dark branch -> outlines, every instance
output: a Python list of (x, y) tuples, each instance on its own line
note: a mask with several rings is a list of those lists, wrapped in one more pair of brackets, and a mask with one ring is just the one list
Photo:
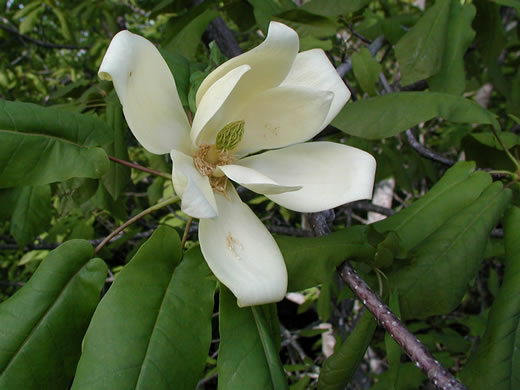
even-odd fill
[(218, 17), (209, 24), (207, 28), (207, 33), (210, 39), (210, 40), (214, 40), (219, 48), (226, 57), (231, 58), (240, 55), (242, 51), (237, 41), (233, 35), (232, 31), (228, 28), (224, 20), (220, 17)]
[(424, 157), (448, 166), (455, 165), (456, 161), (446, 158), (442, 156), (438, 155), (418, 142), (413, 133), (411, 129), (407, 129), (405, 133), (408, 142), (417, 153)]
[(427, 349), (405, 326), (378, 297), (371, 289), (360, 277), (347, 260), (338, 271), (345, 282), (358, 298), (362, 301), (365, 306), (374, 316), (381, 326), (385, 328), (396, 342), (400, 345), (403, 350), (416, 365), (429, 379), (438, 390), (467, 390), (467, 388), (461, 383), (435, 359)]
[(369, 201), (365, 200), (361, 200), (346, 204), (342, 207), (348, 208), (367, 211), (371, 212), (375, 212), (387, 216), (391, 216), (397, 213), (393, 209), (380, 206), (374, 204)]
[(90, 46), (83, 46), (64, 44), (58, 44), (47, 42), (42, 41), (28, 36), (24, 34), (19, 33), (16, 29), (4, 23), (0, 23), (0, 28), (16, 36), (24, 41), (26, 41), (41, 47), (53, 49), (62, 49), (75, 50), (88, 49)]

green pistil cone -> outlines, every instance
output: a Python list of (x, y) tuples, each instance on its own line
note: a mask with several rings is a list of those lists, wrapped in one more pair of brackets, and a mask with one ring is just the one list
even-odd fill
[(245, 120), (238, 120), (230, 123), (223, 127), (218, 133), (216, 139), (216, 147), (220, 150), (229, 151), (233, 149), (238, 145), (242, 138), (244, 133), (245, 124)]

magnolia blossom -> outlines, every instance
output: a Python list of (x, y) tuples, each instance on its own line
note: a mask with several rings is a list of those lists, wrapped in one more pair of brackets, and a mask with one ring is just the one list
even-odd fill
[(298, 53), (299, 41), (296, 32), (283, 24), (273, 22), (263, 43), (249, 51), (224, 63), (207, 76), (200, 86), (196, 96), (197, 109), (191, 128), (177, 93), (174, 79), (166, 63), (152, 43), (127, 31), (120, 32), (112, 40), (99, 71), (100, 78), (113, 81), (129, 127), (140, 143), (151, 153), (160, 154), (170, 153), (173, 163), (173, 187), (181, 199), (181, 208), (186, 214), (199, 219), (199, 239), (202, 252), (209, 266), (218, 279), (234, 293), (241, 307), (280, 301), (287, 291), (287, 272), (282, 255), (275, 241), (263, 224), (240, 198), (229, 179), (272, 200), (283, 207), (300, 212), (316, 212), (349, 202), (371, 197), (375, 171), (375, 160), (370, 154), (349, 146), (328, 142), (301, 143), (312, 138), (331, 122), (350, 97), (350, 93), (322, 50), (315, 49)]

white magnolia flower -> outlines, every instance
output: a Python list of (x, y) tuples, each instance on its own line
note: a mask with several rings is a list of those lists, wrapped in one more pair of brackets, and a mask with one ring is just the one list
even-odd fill
[(177, 93), (174, 79), (166, 63), (152, 43), (127, 31), (120, 32), (112, 40), (99, 71), (100, 78), (113, 81), (129, 126), (136, 138), (148, 151), (158, 154), (170, 153), (173, 161), (173, 186), (182, 200), (181, 208), (187, 214), (200, 219), (199, 238), (202, 252), (209, 266), (218, 279), (234, 293), (240, 306), (256, 305), (282, 300), (287, 290), (287, 272), (282, 255), (274, 239), (253, 212), (240, 199), (229, 179), (255, 192), (262, 194), (282, 206), (300, 212), (315, 212), (335, 207), (348, 202), (371, 197), (375, 171), (375, 160), (370, 154), (352, 147), (329, 142), (301, 143), (312, 138), (331, 122), (350, 97), (350, 93), (322, 50), (310, 50), (298, 54), (299, 42), (296, 32), (283, 24), (272, 22), (264, 42), (252, 50), (226, 62), (209, 74), (200, 86), (196, 96), (197, 110), (191, 128)]

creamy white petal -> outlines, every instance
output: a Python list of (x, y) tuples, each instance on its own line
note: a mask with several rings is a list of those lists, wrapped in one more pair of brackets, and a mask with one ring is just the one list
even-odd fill
[(328, 142), (314, 142), (291, 146), (283, 149), (266, 152), (240, 160), (236, 164), (253, 169), (284, 185), (302, 185), (301, 190), (266, 196), (275, 202), (289, 209), (302, 212), (316, 212), (335, 207), (353, 201), (371, 198), (376, 168), (376, 161), (369, 153), (346, 145)]
[[(191, 138), (193, 143), (198, 145), (214, 143), (218, 131), (229, 122), (225, 116), (229, 114), (229, 110), (222, 109), (223, 106), (235, 108), (243, 103), (244, 96), (240, 93), (244, 89), (236, 90), (235, 88), (237, 84), (247, 72), (251, 69), (249, 65), (242, 65), (233, 69), (221, 78), (216, 81), (208, 90), (197, 109), (193, 122), (191, 132)], [(202, 135), (202, 130), (205, 130)]]
[(197, 218), (211, 218), (216, 216), (218, 212), (215, 197), (212, 189), (210, 185), (208, 177), (201, 175), (194, 166), (192, 157), (185, 154), (179, 151), (173, 150), (171, 156), (173, 163), (172, 177), (173, 185), (177, 195), (181, 197), (181, 207), (182, 211), (191, 216)]
[(126, 120), (135, 137), (150, 153), (161, 154), (169, 153), (173, 148), (188, 153), (190, 149), (189, 124), (176, 90), (175, 81), (166, 63), (154, 45), (143, 37), (133, 34), (128, 31), (122, 31), (114, 36), (104, 57), (98, 73), (100, 78), (104, 80), (112, 80), (121, 103)]
[(235, 114), (234, 120), (245, 120), (245, 128), (242, 140), (233, 152), (239, 155), (244, 155), (264, 149), (271, 149), (278, 148), (308, 140), (318, 133), (322, 124), (328, 113), (333, 96), (333, 92), (316, 90), (300, 87), (277, 87), (263, 92), (253, 97), (241, 111)]
[(247, 75), (246, 88), (252, 94), (264, 89), (271, 88), (279, 85), (287, 75), (298, 52), (299, 46), (299, 41), (297, 33), (289, 27), (283, 24), (276, 22), (271, 22), (269, 26), (268, 34), (265, 40), (257, 47), (241, 55), (231, 59), (220, 66), (208, 75), (198, 89), (196, 99), (198, 106), (207, 91), (217, 80), (221, 78), (234, 68), (246, 64), (252, 67), (252, 71)]
[(286, 293), (287, 285), (287, 271), (282, 255), (275, 241), (264, 225), (249, 208), (240, 199), (233, 186), (229, 184), (227, 195), (215, 194), (219, 211), (218, 217), (199, 220), (199, 239), (202, 252), (210, 268), (218, 279), (231, 290), (238, 300), (238, 305), (242, 307), (281, 301)]
[(282, 82), (281, 86), (297, 86), (326, 91), (330, 91), (334, 93), (334, 98), (331, 104), (329, 112), (320, 128), (321, 130), (330, 123), (349, 99), (351, 95), (349, 90), (327, 57), (324, 51), (320, 49), (312, 49), (298, 54), (286, 79)]
[(255, 170), (244, 166), (236, 165), (227, 165), (218, 167), (228, 178), (255, 192), (263, 194), (278, 194), (286, 192), (299, 190), (302, 186), (288, 186), (280, 184), (270, 178)]

